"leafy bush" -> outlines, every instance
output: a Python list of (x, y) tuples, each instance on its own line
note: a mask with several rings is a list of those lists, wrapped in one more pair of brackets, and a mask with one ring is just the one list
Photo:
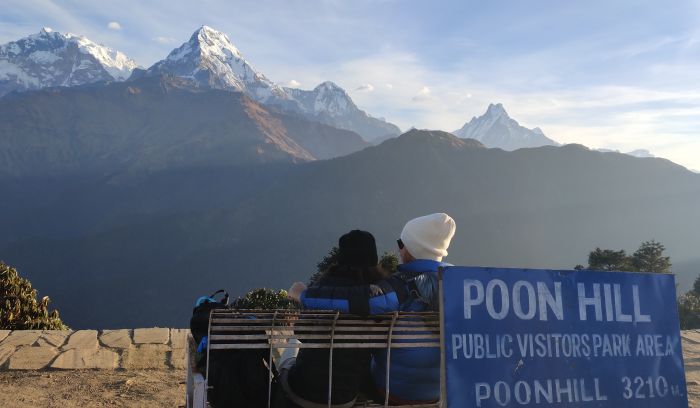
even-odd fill
[(49, 312), (48, 305), (50, 301), (48, 296), (44, 296), (41, 301), (37, 301), (37, 292), (27, 279), (20, 277), (16, 269), (0, 261), (0, 329), (9, 330), (26, 330), (30, 329), (51, 330), (65, 330), (69, 328), (60, 320), (58, 311), (54, 310)]
[(240, 297), (233, 302), (232, 307), (235, 309), (255, 309), (264, 310), (287, 309), (296, 309), (300, 307), (297, 302), (287, 297), (287, 291), (283, 290), (275, 291), (271, 289), (263, 288), (259, 288), (251, 291), (242, 297)]

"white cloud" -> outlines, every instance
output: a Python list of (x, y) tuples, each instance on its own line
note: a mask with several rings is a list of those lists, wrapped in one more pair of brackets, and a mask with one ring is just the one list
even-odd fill
[(287, 81), (286, 87), (293, 88), (299, 88), (301, 85), (301, 83), (293, 79), (288, 82)]
[(107, 27), (112, 30), (121, 30), (122, 28), (122, 26), (117, 22), (115, 21), (113, 21), (108, 23)]
[(391, 90), (392, 88), (393, 90), (393, 84), (389, 83), (385, 84), (385, 86), (386, 88)]
[(169, 37), (161, 36), (156, 36), (158, 37), (154, 37), (152, 40), (157, 43), (166, 45), (175, 43), (175, 41), (173, 38)]
[(432, 99), (431, 91), (429, 87), (424, 85), (416, 95), (412, 97), (412, 101), (416, 102), (420, 102), (425, 101)]
[(363, 84), (356, 88), (355, 87), (355, 91), (365, 91), (370, 92), (374, 91), (374, 86), (371, 84)]

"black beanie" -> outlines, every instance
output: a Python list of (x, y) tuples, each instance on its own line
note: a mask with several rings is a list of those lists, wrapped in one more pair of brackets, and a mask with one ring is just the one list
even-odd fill
[(376, 266), (378, 262), (375, 240), (371, 233), (359, 230), (354, 230), (340, 237), (339, 242), (339, 251), (338, 260), (340, 265), (360, 267), (365, 267)]

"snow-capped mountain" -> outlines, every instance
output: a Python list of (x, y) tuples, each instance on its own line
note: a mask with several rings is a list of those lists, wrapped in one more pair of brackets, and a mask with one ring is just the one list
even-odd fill
[(560, 144), (545, 136), (540, 128), (529, 129), (522, 126), (508, 115), (501, 103), (497, 104), (490, 104), (485, 114), (479, 117), (474, 117), (460, 129), (452, 133), (461, 138), (470, 138), (478, 140), (488, 147), (500, 148), (506, 150), (514, 150), (527, 147), (536, 147), (550, 145), (558, 146)]
[(165, 74), (193, 79), (202, 86), (218, 89), (232, 90), (246, 93), (253, 99), (259, 102), (271, 104), (295, 105), (288, 94), (279, 86), (272, 82), (261, 73), (255, 70), (225, 34), (204, 25), (194, 32), (189, 40), (174, 50), (164, 59), (154, 64), (144, 72), (136, 72), (134, 76)]
[(122, 81), (129, 77), (137, 64), (122, 53), (95, 43), (85, 37), (72, 34), (63, 34), (44, 27), (39, 33), (0, 46), (0, 96), (15, 90), (22, 91), (54, 86), (72, 86), (101, 81)]
[(171, 52), (165, 59), (158, 62), (146, 70), (136, 70), (131, 78), (164, 74), (193, 79), (198, 84), (203, 87), (243, 92), (256, 101), (271, 106), (276, 106), (284, 111), (302, 115), (306, 118), (342, 129), (354, 131), (369, 141), (387, 135), (397, 135), (401, 132), (397, 127), (382, 120), (371, 117), (355, 105), (350, 97), (342, 88), (331, 82), (325, 82), (310, 91), (279, 86), (253, 67), (225, 34), (205, 25), (194, 32), (189, 40)]
[(361, 135), (368, 141), (372, 141), (389, 136), (397, 136), (401, 130), (396, 126), (381, 119), (375, 118), (358, 108), (344, 89), (329, 80), (310, 90), (304, 90), (292, 88), (283, 88), (289, 95), (300, 103), (303, 113), (311, 119), (342, 129), (351, 130)]

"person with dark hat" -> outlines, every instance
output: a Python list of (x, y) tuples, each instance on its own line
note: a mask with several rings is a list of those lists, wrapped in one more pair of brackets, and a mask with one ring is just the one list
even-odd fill
[[(383, 278), (378, 266), (378, 258), (374, 237), (368, 231), (354, 230), (340, 237), (338, 244), (338, 254), (337, 263), (333, 264), (320, 278), (314, 287), (320, 296), (327, 292), (329, 298), (334, 288), (371, 284)], [(308, 348), (300, 350), (297, 356), (283, 360), (280, 365), (281, 384), (289, 402), (303, 408), (327, 407), (328, 393), (328, 372), (329, 350)], [(353, 407), (362, 381), (366, 376), (370, 362), (369, 350), (351, 349), (337, 349), (333, 355), (331, 407), (336, 408)], [(351, 313), (365, 315), (369, 312), (366, 300), (359, 294), (356, 301), (349, 299)], [(318, 309), (311, 305), (306, 304), (305, 309)]]

